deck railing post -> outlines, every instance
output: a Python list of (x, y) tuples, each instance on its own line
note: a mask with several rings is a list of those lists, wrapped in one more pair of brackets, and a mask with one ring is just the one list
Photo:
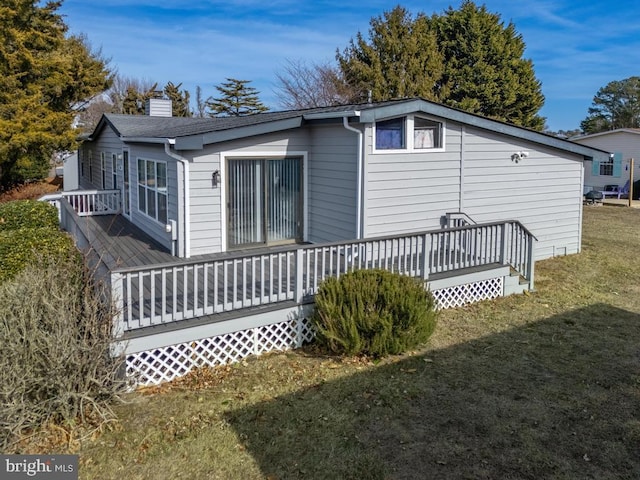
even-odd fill
[(430, 262), (432, 242), (432, 235), (429, 233), (425, 233), (423, 237), (422, 259), (422, 263), (421, 267), (422, 271), (422, 277), (425, 281), (429, 278), (430, 270)]
[(124, 310), (124, 290), (123, 286), (124, 280), (124, 275), (117, 272), (112, 272), (110, 281), (111, 285), (111, 301), (115, 311), (113, 322), (113, 337), (118, 338), (124, 334), (125, 329)]
[(501, 244), (500, 263), (504, 265), (508, 264), (509, 262), (507, 255), (508, 244), (507, 241), (507, 222), (501, 223)]
[(302, 303), (304, 288), (303, 281), (304, 277), (303, 272), (303, 255), (304, 251), (302, 248), (298, 248), (296, 251), (295, 286), (295, 291), (294, 298), (297, 303), (300, 304)]

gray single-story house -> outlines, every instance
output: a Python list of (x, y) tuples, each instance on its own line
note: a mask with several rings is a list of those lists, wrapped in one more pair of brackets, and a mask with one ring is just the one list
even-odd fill
[(169, 100), (153, 99), (146, 116), (106, 114), (79, 150), (78, 161), (80, 188), (119, 189), (122, 193), (122, 214), (169, 251), (184, 257), (293, 242), (327, 242), (437, 229), (445, 212), (462, 212), (478, 223), (516, 218), (537, 237), (536, 259), (580, 252), (584, 161), (606, 162), (610, 156), (605, 151), (471, 114), (421, 99), (409, 99), (369, 104), (347, 105), (224, 118), (171, 118)]
[(78, 189), (47, 199), (58, 206), (62, 225), (87, 253), (116, 306), (114, 336), (127, 357), (127, 371), (142, 384), (154, 384), (180, 376), (195, 367), (236, 361), (250, 354), (295, 347), (314, 338), (308, 319), (313, 297), (324, 280), (356, 269), (382, 268), (421, 279), (432, 292), (439, 309), (534, 290), (535, 260), (580, 252), (585, 163), (608, 161), (609, 152), (418, 99), (274, 112), (235, 118), (172, 118), (170, 101), (154, 98), (146, 116), (105, 115), (78, 151)]
[(640, 128), (623, 128), (614, 130), (579, 136), (571, 139), (575, 142), (587, 146), (613, 152), (610, 158), (604, 160), (592, 159), (585, 162), (585, 178), (584, 183), (585, 191), (596, 190), (610, 190), (613, 185), (620, 189), (630, 180), (630, 158), (635, 159), (633, 175), (634, 180), (640, 179)]

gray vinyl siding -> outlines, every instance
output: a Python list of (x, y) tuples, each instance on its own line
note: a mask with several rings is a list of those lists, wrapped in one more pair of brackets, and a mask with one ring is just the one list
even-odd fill
[(190, 165), (189, 179), (190, 187), (190, 215), (191, 255), (220, 252), (222, 248), (222, 220), (221, 209), (224, 204), (221, 198), (222, 189), (221, 184), (214, 188), (212, 182), (212, 175), (214, 171), (221, 170), (220, 155), (218, 152), (195, 156)]
[(461, 135), (461, 127), (452, 123), (446, 123), (445, 151), (417, 151), (396, 153), (373, 152), (373, 129), (370, 125), (366, 130), (365, 150), (367, 154), (365, 185), (365, 236), (381, 236), (439, 228), (441, 216), (448, 212), (458, 211), (459, 204)]
[[(97, 140), (93, 142), (87, 142), (82, 145), (82, 158), (85, 164), (84, 171), (84, 175), (79, 175), (79, 184), (81, 189), (102, 189), (101, 178), (101, 153), (104, 152), (106, 165), (106, 180), (105, 187), (110, 189), (112, 186), (111, 153), (117, 154), (122, 152), (123, 143), (117, 135), (109, 128), (105, 128)], [(89, 152), (91, 152), (91, 168), (89, 168)], [(79, 164), (79, 173), (81, 168)]]
[[(517, 219), (537, 237), (536, 258), (541, 259), (557, 255), (576, 253), (580, 251), (581, 210), (582, 190), (581, 181), (582, 157), (531, 144), (513, 141), (508, 137), (483, 130), (468, 128), (465, 137), (464, 170), (462, 210), (477, 222), (487, 222), (511, 219)], [(511, 161), (511, 155), (517, 151), (527, 151), (530, 155), (518, 163)]]
[(357, 166), (358, 135), (354, 132), (346, 130), (342, 125), (315, 127), (310, 133), (311, 149), (309, 157), (308, 188), (308, 201), (309, 241), (316, 243), (351, 239), (356, 238)]
[[(191, 256), (195, 255), (221, 252), (226, 241), (223, 237), (225, 231), (222, 227), (222, 210), (226, 205), (221, 196), (224, 189), (221, 184), (226, 181), (226, 165), (221, 165), (221, 154), (250, 157), (255, 154), (258, 159), (261, 154), (285, 155), (289, 152), (309, 152), (308, 131), (302, 130), (287, 131), (212, 145), (190, 157), (188, 152), (179, 152), (191, 160), (190, 169), (190, 234)], [(221, 173), (221, 182), (215, 189), (212, 185), (212, 173), (218, 169)]]

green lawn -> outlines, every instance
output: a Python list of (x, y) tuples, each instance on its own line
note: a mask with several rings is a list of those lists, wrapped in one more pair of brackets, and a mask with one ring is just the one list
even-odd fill
[(419, 351), (373, 364), (364, 360), (323, 357), (310, 349), (266, 356), (193, 376), (187, 381), (130, 395), (126, 404), (115, 407), (121, 421), (80, 446), (81, 478), (90, 479), (415, 479), (640, 479), (640, 210), (606, 207), (584, 207), (583, 253), (536, 264), (536, 292), (443, 312), (430, 343)]

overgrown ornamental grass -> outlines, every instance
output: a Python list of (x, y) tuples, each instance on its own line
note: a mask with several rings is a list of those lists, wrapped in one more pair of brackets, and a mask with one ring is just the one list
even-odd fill
[[(530, 295), (520, 295), (442, 312), (436, 329), (427, 346), (410, 354), (392, 357), (374, 364), (364, 359), (343, 359), (321, 356), (313, 348), (281, 354), (273, 354), (215, 370), (204, 370), (165, 387), (145, 389), (129, 396), (130, 403), (117, 408), (120, 424), (79, 448), (81, 479), (104, 479), (265, 479), (487, 478), (496, 479), (638, 479), (640, 461), (640, 210), (612, 207), (585, 207), (583, 253), (537, 263), (537, 291)], [(25, 443), (24, 451), (36, 449), (37, 445)]]

